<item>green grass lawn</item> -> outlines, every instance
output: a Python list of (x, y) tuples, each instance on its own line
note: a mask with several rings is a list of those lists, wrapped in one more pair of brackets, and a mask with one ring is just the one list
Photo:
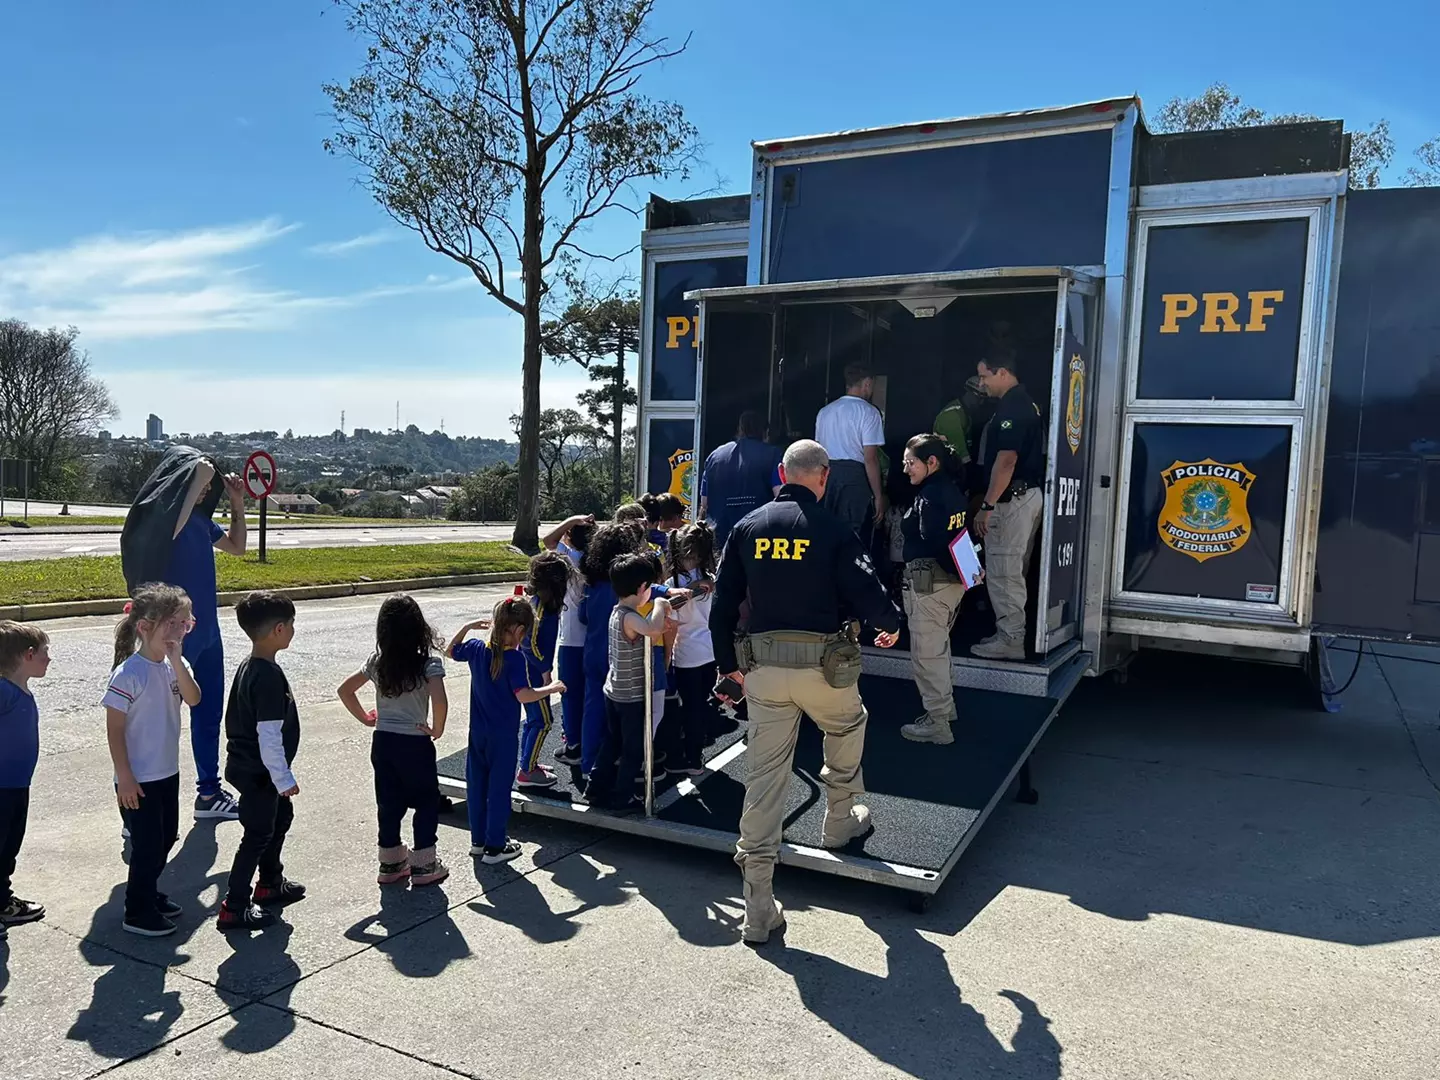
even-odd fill
[[(500, 542), (462, 542), (412, 545), (377, 545), (361, 547), (271, 550), (268, 563), (261, 564), (253, 551), (242, 560), (222, 554), (217, 556), (218, 587), (223, 593), (250, 589), (348, 583), (363, 579), (388, 580), (450, 575), (524, 571), (529, 561)], [(126, 595), (119, 556), (83, 556), (57, 559), (0, 562), (0, 605), (116, 598)]]

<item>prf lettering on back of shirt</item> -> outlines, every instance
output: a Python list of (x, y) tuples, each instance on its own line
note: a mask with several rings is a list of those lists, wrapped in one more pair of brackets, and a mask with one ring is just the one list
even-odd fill
[(1166, 293), (1161, 296), (1163, 316), (1159, 332), (1163, 334), (1177, 334), (1181, 332), (1181, 322), (1199, 314), (1203, 302), (1204, 312), (1198, 329), (1200, 333), (1263, 332), (1267, 330), (1267, 319), (1276, 314), (1276, 306), (1285, 300), (1284, 290), (1257, 290), (1247, 293), (1248, 306), (1247, 319), (1243, 326), (1236, 317), (1242, 305), (1241, 297), (1232, 292), (1205, 292), (1199, 299), (1192, 293)]
[(948, 531), (955, 531), (965, 527), (966, 512), (959, 512), (950, 516), (946, 527)]
[(755, 538), (754, 557), (758, 559), (770, 559), (799, 560), (803, 559), (811, 543), (810, 539), (800, 538), (762, 538)]
[(665, 345), (665, 349), (676, 349), (681, 347), (681, 341), (693, 332), (693, 336), (687, 345), (692, 348), (698, 348), (698, 320), (685, 316), (670, 316), (666, 318), (667, 328), (667, 339)]

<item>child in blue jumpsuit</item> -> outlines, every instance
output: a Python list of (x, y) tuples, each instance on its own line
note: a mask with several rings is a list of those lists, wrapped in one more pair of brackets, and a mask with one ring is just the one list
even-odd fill
[[(560, 620), (571, 576), (570, 563), (564, 555), (549, 550), (536, 556), (530, 561), (529, 590), (535, 618), (522, 650), (531, 686), (541, 686), (549, 682), (556, 666), (556, 647)], [(522, 729), (516, 786), (521, 789), (542, 789), (552, 787), (557, 783), (554, 773), (540, 762), (540, 756), (553, 722), (551, 704), (547, 697), (525, 704), (525, 719)]]
[[(468, 663), (471, 671), (471, 709), (466, 773), (467, 805), (472, 843), (471, 854), (490, 864), (509, 862), (521, 853), (520, 845), (506, 836), (511, 807), (510, 797), (518, 751), (520, 706), (565, 691), (559, 682), (531, 689), (524, 659), (519, 650), (535, 623), (534, 609), (525, 597), (509, 597), (498, 603), (490, 620), (477, 620), (462, 627), (450, 642), (448, 653), (452, 659)], [(489, 627), (489, 641), (466, 640), (468, 632)]]

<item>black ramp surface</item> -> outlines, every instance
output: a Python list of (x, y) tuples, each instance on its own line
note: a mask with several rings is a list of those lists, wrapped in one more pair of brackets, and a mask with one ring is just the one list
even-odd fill
[[(869, 713), (864, 760), (865, 802), (871, 807), (875, 832), (844, 850), (879, 860), (937, 872), (941, 870), (1060, 703), (1053, 699), (957, 688), (959, 718), (954, 726), (955, 742), (947, 746), (908, 742), (899, 730), (923, 711), (913, 682), (865, 676), (860, 685)], [(812, 722), (802, 720), (786, 811), (785, 842), (818, 847), (826, 802), (819, 776), (822, 763), (822, 737)], [(747, 765), (743, 753), (720, 773), (704, 779), (695, 795), (680, 799), (658, 815), (661, 820), (737, 834)]]
[[(553, 769), (558, 781), (555, 787), (547, 789), (528, 789), (523, 793), (530, 799), (543, 799), (563, 804), (572, 802), (580, 790), (580, 773), (578, 768), (562, 764), (555, 760), (555, 755), (561, 748), (557, 710), (557, 721), (541, 751), (541, 762)], [(714, 717), (711, 732), (716, 740), (703, 751), (702, 759), (707, 762), (730, 746), (744, 735), (744, 726), (717, 713)], [(439, 777), (465, 782), (466, 750), (459, 750), (436, 762)], [(655, 788), (657, 796), (676, 784), (677, 778), (660, 772), (656, 775)], [(667, 703), (667, 708), (678, 707)]]

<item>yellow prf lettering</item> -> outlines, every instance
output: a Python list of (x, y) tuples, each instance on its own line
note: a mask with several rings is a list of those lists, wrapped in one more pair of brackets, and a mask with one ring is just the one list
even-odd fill
[(771, 540), (767, 538), (757, 538), (755, 541), (755, 550), (754, 554), (757, 559), (765, 557), (769, 553), (771, 546)]
[(666, 349), (675, 349), (680, 347), (680, 340), (690, 333), (693, 324), (691, 318), (684, 316), (671, 316), (666, 319), (668, 330), (668, 336), (666, 344)]
[(966, 516), (964, 512), (960, 512), (950, 516), (947, 525), (947, 531), (953, 531), (962, 528), (964, 525)]
[(1251, 291), (1248, 295), (1250, 303), (1249, 319), (1245, 327), (1246, 332), (1264, 332), (1267, 328), (1265, 319), (1276, 314), (1276, 308), (1268, 305), (1267, 301), (1278, 304), (1284, 301), (1285, 293), (1282, 289), (1271, 291)]
[(1164, 309), (1164, 317), (1159, 332), (1163, 334), (1174, 334), (1179, 332), (1178, 320), (1193, 316), (1198, 310), (1198, 302), (1194, 295), (1187, 293), (1162, 294), (1161, 298)]
[(1200, 332), (1205, 333), (1221, 332), (1223, 322), (1223, 332), (1240, 332), (1242, 328), (1234, 317), (1240, 306), (1240, 299), (1236, 294), (1229, 292), (1202, 293), (1205, 306), (1205, 312)]
[(806, 550), (812, 541), (801, 538), (796, 538), (792, 541), (793, 555), (790, 557), (795, 560), (802, 560)]
[(791, 558), (790, 551), (790, 541), (785, 538), (778, 538), (773, 541), (773, 553), (772, 557), (776, 559), (787, 559)]

